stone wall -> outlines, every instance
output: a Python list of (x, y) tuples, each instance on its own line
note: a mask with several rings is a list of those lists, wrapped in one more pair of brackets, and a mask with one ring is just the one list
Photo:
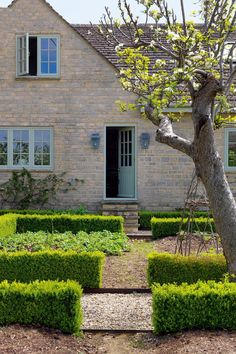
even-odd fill
[[(173, 209), (182, 206), (191, 177), (193, 167), (189, 158), (167, 147), (155, 142), (155, 127), (150, 123), (142, 119), (137, 112), (120, 113), (115, 102), (119, 100), (135, 100), (135, 97), (123, 91), (116, 77), (116, 72), (113, 66), (109, 63), (60, 17), (41, 0), (17, 0), (11, 8), (0, 8), (0, 127), (52, 127), (54, 135), (54, 172), (59, 173), (67, 170), (67, 177), (83, 179), (85, 184), (80, 185), (77, 191), (60, 196), (60, 202), (55, 207), (76, 207), (82, 202), (91, 210), (99, 209), (101, 201), (104, 197), (104, 134), (106, 125), (131, 125), (135, 127), (137, 154), (136, 158), (137, 174), (137, 198), (141, 209)], [(16, 78), (16, 35), (26, 33), (35, 34), (59, 34), (61, 39), (61, 74), (59, 79), (23, 78)], [(188, 115), (175, 127), (184, 136), (191, 136), (191, 120)], [(149, 149), (145, 150), (140, 147), (139, 139), (141, 132), (150, 132), (151, 140)], [(90, 135), (95, 132), (100, 133), (101, 143), (99, 150), (93, 150), (90, 145)], [(0, 171), (0, 179), (4, 182), (10, 175), (11, 171)], [(223, 132), (218, 134), (219, 149), (223, 152)], [(39, 176), (49, 172), (36, 172)], [(234, 175), (230, 178), (235, 180)]]

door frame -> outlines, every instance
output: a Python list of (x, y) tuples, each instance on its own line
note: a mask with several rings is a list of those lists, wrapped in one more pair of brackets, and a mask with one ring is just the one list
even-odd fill
[[(137, 199), (137, 170), (138, 172), (137, 165), (137, 125), (135, 124), (123, 123), (125, 124), (116, 124), (112, 123), (114, 124), (105, 124), (104, 127), (104, 179), (103, 198), (104, 200), (125, 201), (129, 200), (136, 201)], [(119, 128), (129, 128), (127, 127), (133, 128), (134, 132), (134, 182), (134, 186), (135, 194), (133, 198), (107, 198), (106, 195), (106, 153), (107, 145), (106, 136), (107, 128), (110, 128), (108, 127)]]

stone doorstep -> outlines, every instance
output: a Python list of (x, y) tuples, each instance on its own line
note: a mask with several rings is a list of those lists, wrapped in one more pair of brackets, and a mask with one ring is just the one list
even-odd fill
[(115, 204), (102, 204), (102, 211), (115, 211), (113, 210), (122, 211), (127, 211), (131, 210), (139, 212), (138, 211), (138, 205), (122, 204), (117, 204), (113, 203)]

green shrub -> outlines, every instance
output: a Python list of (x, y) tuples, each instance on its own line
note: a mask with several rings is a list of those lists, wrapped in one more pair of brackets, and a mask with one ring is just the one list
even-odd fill
[(6, 281), (0, 283), (0, 325), (21, 324), (38, 324), (53, 328), (59, 329), (66, 333), (78, 333), (82, 322), (82, 312), (80, 302), (80, 300), (82, 293), (81, 287), (75, 282), (71, 281), (63, 282), (53, 282), (49, 281), (43, 282), (36, 282), (29, 284), (16, 283), (16, 282), (10, 284)]
[(95, 231), (100, 231), (107, 230), (111, 232), (123, 232), (123, 218), (119, 216), (108, 216), (86, 215), (17, 215), (17, 232), (22, 233), (28, 231), (36, 232), (41, 230), (46, 232), (53, 233), (56, 231), (60, 233), (63, 233), (67, 231), (70, 231), (75, 234), (79, 231), (84, 231), (89, 233)]
[(6, 215), (0, 217), (0, 237), (5, 237), (14, 234), (16, 231), (16, 226), (17, 222), (16, 221), (16, 217), (13, 215)]
[[(177, 218), (186, 217), (190, 214), (189, 213), (188, 211), (182, 212), (184, 211), (168, 211), (164, 212), (158, 211), (139, 211), (139, 220), (140, 228), (143, 229), (151, 229), (151, 220), (153, 217), (158, 218)], [(205, 211), (198, 211), (194, 213), (195, 216), (199, 218), (200, 217), (207, 217), (207, 212)]]
[(180, 284), (184, 282), (191, 284), (196, 282), (199, 280), (205, 281), (210, 280), (221, 281), (227, 270), (226, 262), (224, 256), (222, 255), (205, 254), (197, 256), (186, 256), (164, 253), (153, 252), (148, 257), (148, 282), (150, 287), (154, 283), (158, 283), (162, 284), (167, 283), (175, 283)]
[(181, 331), (185, 329), (221, 329), (236, 330), (236, 283), (215, 283), (213, 280), (206, 283), (200, 282), (191, 285), (183, 284), (179, 286), (172, 284), (162, 286), (157, 284), (152, 288), (153, 296), (153, 325), (155, 334)]
[(93, 232), (89, 234), (83, 231), (78, 232), (75, 236), (72, 232), (50, 234), (43, 231), (33, 232), (29, 232), (21, 234), (14, 234), (7, 237), (0, 237), (0, 250), (11, 252), (22, 251), (24, 250), (32, 252), (47, 250), (53, 250), (60, 249), (64, 251), (73, 250), (77, 252), (88, 251), (100, 251), (110, 255), (119, 255), (124, 251), (130, 250), (130, 246), (128, 242), (128, 237), (123, 233), (112, 233), (109, 231)]
[[(173, 236), (177, 234), (176, 233), (180, 231), (180, 228), (181, 218), (152, 218), (151, 221), (152, 235), (154, 239), (161, 237), (169, 236)], [(192, 231), (201, 231), (210, 232), (211, 230), (206, 218), (197, 218), (193, 224), (192, 222)], [(213, 230), (214, 232), (215, 230), (214, 221), (215, 220), (211, 219), (209, 221)], [(187, 223), (187, 219), (184, 219), (183, 223), (183, 227), (186, 227)]]
[(32, 215), (36, 215), (34, 214), (41, 215), (59, 215), (63, 214), (76, 215), (83, 215), (88, 214), (88, 212), (86, 208), (82, 205), (80, 205), (79, 208), (73, 209), (67, 209), (63, 210), (57, 209), (34, 209), (36, 210), (31, 209), (27, 210), (19, 209), (1, 209), (0, 212), (0, 217), (1, 215), (10, 214), (18, 214), (27, 215), (25, 214)]
[(74, 251), (70, 251), (66, 252), (62, 251), (42, 251), (33, 253), (25, 251), (12, 253), (6, 252), (0, 252), (0, 280), (17, 281), (27, 283), (37, 280), (74, 280), (80, 283), (82, 287), (93, 288), (101, 287), (102, 281), (102, 273), (105, 255), (100, 252), (96, 252), (90, 253), (86, 252), (78, 253)]

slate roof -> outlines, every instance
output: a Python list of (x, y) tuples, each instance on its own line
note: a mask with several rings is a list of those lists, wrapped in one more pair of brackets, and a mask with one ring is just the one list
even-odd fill
[[(77, 24), (72, 26), (92, 47), (104, 57), (118, 70), (122, 67), (124, 67), (124, 64), (121, 64), (118, 57), (116, 53), (115, 47), (108, 43), (104, 37), (100, 34), (96, 28), (99, 25), (87, 24), (83, 25)], [(171, 72), (171, 70), (175, 64), (173, 59), (162, 51), (158, 50), (156, 51), (148, 51), (147, 55), (151, 60), (151, 64), (154, 64), (157, 59), (162, 59), (167, 61), (168, 65), (166, 70)], [(149, 43), (152, 36), (152, 25), (141, 25), (144, 32), (143, 38), (149, 40)], [(129, 44), (125, 37), (120, 34), (117, 36), (121, 43), (124, 43), (127, 47)], [(231, 105), (235, 106), (235, 96), (231, 93), (228, 98)], [(236, 38), (236, 31), (230, 35), (229, 40), (231, 42), (235, 42)], [(160, 42), (168, 48), (168, 43), (163, 35)], [(228, 70), (225, 70), (225, 75), (228, 75)], [(202, 27), (201, 23), (196, 25), (197, 26)], [(157, 70), (150, 70), (150, 74), (151, 73)], [(125, 31), (125, 28), (122, 28), (122, 31)], [(236, 85), (236, 80), (234, 80), (234, 84)]]
[[(118, 71), (121, 67), (121, 63), (120, 63), (116, 53), (115, 47), (108, 43), (104, 37), (100, 34), (99, 34), (97, 29), (97, 25), (93, 25), (89, 24), (83, 25), (78, 24), (76, 25), (72, 25), (76, 30), (85, 40), (89, 42), (92, 47), (94, 48), (112, 64)], [(151, 63), (154, 64), (157, 59), (162, 59), (168, 61), (170, 66), (174, 64), (172, 59), (166, 54), (162, 51), (149, 51), (147, 55), (151, 59)], [(152, 34), (152, 29), (151, 25), (140, 25), (144, 32), (143, 39), (150, 41)], [(130, 44), (125, 37), (120, 34), (120, 32), (117, 32), (117, 36), (120, 42), (127, 46)], [(167, 47), (169, 46), (163, 36), (162, 43)], [(127, 30), (123, 27), (122, 30), (124, 32)]]

